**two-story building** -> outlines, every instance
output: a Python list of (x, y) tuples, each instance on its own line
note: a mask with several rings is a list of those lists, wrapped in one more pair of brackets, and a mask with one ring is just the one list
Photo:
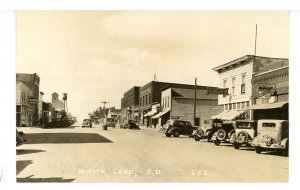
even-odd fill
[(31, 99), (31, 103), (34, 107), (33, 112), (32, 124), (34, 125), (38, 125), (38, 117), (39, 109), (38, 105), (39, 101), (39, 90), (40, 78), (36, 73), (32, 74), (21, 73), (17, 73), (16, 76), (16, 81), (24, 83), (33, 93)]
[(121, 100), (121, 114), (122, 120), (133, 120), (138, 121), (139, 111), (139, 91), (140, 87), (139, 86), (135, 86), (131, 88), (131, 89), (124, 93), (124, 95), (122, 99)]
[[(208, 94), (208, 88), (215, 88), (217, 87), (197, 86), (196, 93), (196, 100), (195, 97), (195, 91), (193, 84), (187, 88), (168, 88), (162, 91), (161, 96), (161, 111), (157, 114), (151, 117), (154, 119), (158, 119), (152, 123), (158, 124), (158, 126), (162, 126), (170, 119), (180, 119), (184, 120), (189, 121), (195, 126), (199, 126), (203, 124), (204, 120), (209, 119), (214, 115), (219, 113), (224, 109), (220, 106), (218, 106), (218, 96), (215, 94)], [(195, 121), (194, 118), (194, 106), (196, 106), (195, 115)]]
[(287, 59), (256, 56), (251, 55), (247, 55), (221, 65), (212, 69), (219, 73), (219, 86), (222, 88), (228, 88), (228, 95), (218, 95), (218, 104), (223, 106), (223, 112), (219, 114), (212, 117), (212, 118), (216, 118), (226, 120), (253, 118), (252, 112), (247, 108), (255, 103), (256, 98), (255, 95), (256, 92), (253, 83), (255, 76), (268, 71), (285, 66), (287, 63)]
[(16, 126), (31, 126), (33, 125), (33, 121), (35, 105), (35, 101), (32, 101), (33, 93), (33, 91), (24, 83), (20, 81), (16, 81)]

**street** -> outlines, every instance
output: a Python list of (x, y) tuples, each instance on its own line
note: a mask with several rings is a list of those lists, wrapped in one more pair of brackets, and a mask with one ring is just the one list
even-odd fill
[(142, 130), (128, 130), (130, 129), (109, 128), (106, 132), (98, 125), (94, 125), (93, 128), (87, 128), (75, 127), (60, 129), (44, 129), (32, 127), (22, 127), (17, 129), (24, 132), (28, 141), (27, 143), (17, 147), (16, 155), (17, 165), (17, 182), (288, 182), (288, 157), (283, 157), (274, 152), (268, 153), (256, 154), (252, 148), (241, 147), (241, 150), (235, 150), (231, 144), (223, 144), (217, 146), (204, 140), (197, 142), (193, 139), (185, 136), (167, 138), (163, 133), (159, 133), (158, 129), (142, 127)]

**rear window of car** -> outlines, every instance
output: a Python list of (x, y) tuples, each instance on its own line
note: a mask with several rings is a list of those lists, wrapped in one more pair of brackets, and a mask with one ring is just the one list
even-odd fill
[(185, 122), (185, 125), (191, 126), (191, 123), (189, 122)]
[(274, 123), (262, 123), (262, 127), (269, 128), (275, 128), (276, 124)]
[(254, 127), (254, 123), (246, 122), (239, 122), (238, 124), (237, 122), (237, 127), (240, 128), (253, 128)]

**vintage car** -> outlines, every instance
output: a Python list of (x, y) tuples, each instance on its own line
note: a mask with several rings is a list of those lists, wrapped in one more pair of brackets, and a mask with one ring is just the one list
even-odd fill
[(25, 142), (27, 142), (27, 139), (23, 136), (25, 136), (23, 132), (21, 131), (16, 130), (16, 146), (20, 146), (21, 145)]
[(194, 130), (193, 134), (195, 141), (201, 141), (199, 140), (207, 138), (208, 142), (211, 142), (211, 139), (214, 133), (219, 129), (218, 126), (220, 127), (222, 120), (214, 119), (206, 119), (208, 120), (204, 120), (203, 125), (199, 127), (195, 130)]
[(239, 149), (241, 145), (246, 144), (244, 145), (250, 146), (257, 133), (257, 121), (253, 120), (237, 120), (236, 123), (235, 133), (235, 137), (233, 140), (233, 146), (235, 149)]
[(129, 121), (125, 121), (122, 125), (121, 123), (120, 128), (127, 129), (135, 129), (139, 130), (140, 129), (138, 123), (136, 121), (132, 120), (127, 120)]
[(82, 128), (87, 127), (92, 128), (92, 121), (89, 119), (84, 119), (82, 123)]
[(235, 137), (235, 129), (236, 121), (222, 121), (224, 122), (220, 125), (219, 125), (217, 130), (213, 135), (212, 139), (211, 139), (214, 143), (216, 145), (220, 145), (221, 142), (233, 142)]
[(186, 121), (178, 119), (171, 119), (173, 120), (168, 120), (166, 124), (163, 127), (163, 131), (167, 137), (171, 137), (173, 134), (173, 137), (178, 137), (181, 135), (193, 136), (192, 135), (193, 131), (198, 128), (192, 126), (192, 124), (188, 121)]
[(115, 128), (116, 125), (115, 122), (114, 118), (106, 118), (105, 117), (103, 126), (107, 127), (111, 127)]
[(256, 154), (257, 153), (261, 153), (261, 151), (266, 150), (280, 150), (283, 155), (288, 156), (289, 146), (289, 124), (287, 120), (277, 120), (265, 119), (263, 120), (258, 120), (257, 129), (257, 135), (254, 139), (251, 145), (255, 147)]

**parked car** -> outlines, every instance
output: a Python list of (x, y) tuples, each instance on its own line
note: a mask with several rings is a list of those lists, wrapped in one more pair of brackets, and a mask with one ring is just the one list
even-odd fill
[(120, 128), (127, 129), (138, 129), (139, 131), (139, 128), (140, 130), (139, 125), (136, 121), (132, 120), (127, 120), (129, 121), (125, 121), (120, 127)]
[(82, 128), (87, 127), (92, 128), (92, 121), (89, 119), (84, 119), (82, 124)]
[(113, 127), (114, 129), (116, 125), (115, 122), (114, 118), (105, 118), (104, 120), (104, 124), (102, 125), (109, 127)]
[(224, 121), (220, 126), (219, 124), (217, 131), (213, 134), (212, 141), (213, 141), (215, 145), (220, 145), (221, 142), (233, 142), (235, 137), (235, 129), (236, 121)]
[(173, 137), (180, 137), (178, 136), (183, 135), (192, 136), (193, 131), (198, 128), (192, 126), (192, 124), (188, 121), (187, 121), (176, 119), (172, 120), (168, 120), (166, 124), (165, 123), (163, 131), (167, 137), (171, 137), (173, 134)]
[(21, 131), (16, 130), (16, 146), (20, 146), (21, 145), (25, 142), (27, 142), (27, 139), (23, 136), (25, 136), (23, 132)]
[(256, 137), (257, 131), (257, 121), (253, 120), (237, 120), (236, 123), (235, 133), (235, 137), (233, 140), (233, 146), (235, 149), (239, 149), (241, 145), (246, 144), (244, 145), (251, 146), (252, 140)]
[(266, 150), (276, 150), (281, 151), (282, 155), (288, 156), (289, 148), (289, 124), (287, 120), (270, 120), (265, 119), (263, 120), (258, 120), (257, 129), (257, 135), (254, 139), (251, 145), (255, 147), (256, 154), (257, 153), (261, 153), (261, 151)]
[(208, 120), (204, 120), (203, 125), (199, 127), (195, 130), (194, 129), (193, 134), (195, 141), (199, 141), (199, 140), (207, 138), (208, 141), (211, 142), (211, 139), (214, 133), (219, 129), (218, 126), (220, 127), (222, 120), (216, 119), (206, 119)]

